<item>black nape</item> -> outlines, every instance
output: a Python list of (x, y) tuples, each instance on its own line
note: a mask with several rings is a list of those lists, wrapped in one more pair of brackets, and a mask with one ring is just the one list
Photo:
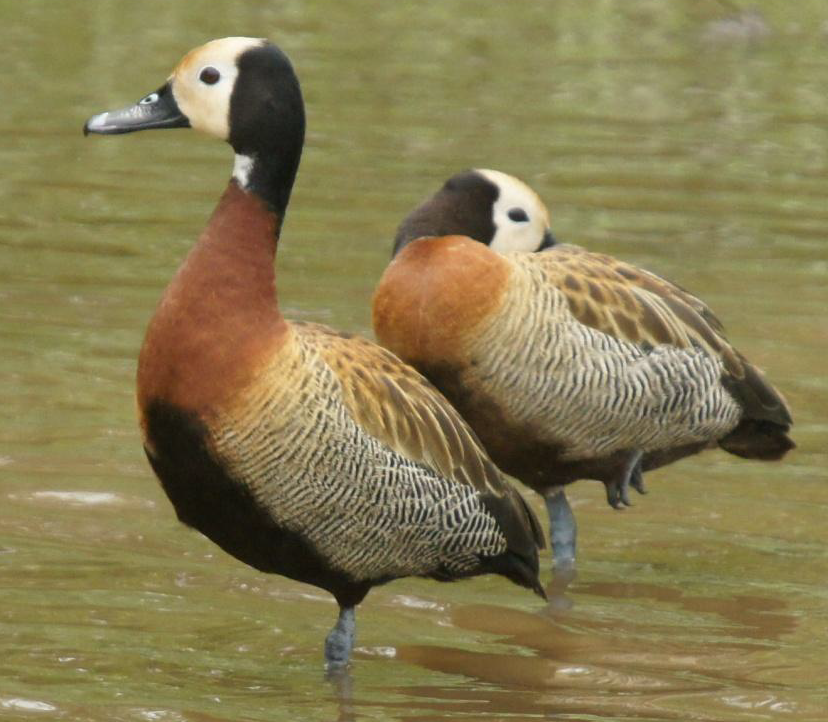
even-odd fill
[(236, 153), (250, 157), (253, 162), (247, 187), (266, 201), (273, 211), (282, 217), (287, 206), (300, 161), (305, 132), (304, 104), (298, 79), (287, 56), (276, 46), (265, 44), (244, 52), (237, 61), (239, 73), (230, 101), (230, 134), (228, 140)]
[(491, 242), (496, 232), (492, 209), (500, 194), (498, 186), (477, 172), (470, 170), (458, 174), (449, 179), (437, 193), (407, 216), (397, 230), (392, 255), (396, 255), (405, 245), (418, 238), (429, 236), (464, 235), (487, 245)]

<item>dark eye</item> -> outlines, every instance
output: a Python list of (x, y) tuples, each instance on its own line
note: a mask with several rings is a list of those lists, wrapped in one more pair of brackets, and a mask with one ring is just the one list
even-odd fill
[(525, 210), (521, 208), (513, 208), (508, 211), (508, 216), (512, 221), (519, 222), (526, 222), (530, 220)]
[(199, 80), (205, 84), (212, 85), (218, 82), (221, 76), (220, 72), (215, 68), (211, 66), (207, 66), (200, 71)]
[(151, 93), (140, 100), (138, 104), (151, 104), (156, 102), (160, 99), (158, 93)]

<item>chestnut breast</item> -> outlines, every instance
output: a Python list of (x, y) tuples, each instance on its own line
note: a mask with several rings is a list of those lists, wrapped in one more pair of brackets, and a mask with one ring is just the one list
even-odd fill
[(462, 367), (469, 363), (468, 348), (483, 322), (494, 315), (502, 303), (511, 273), (507, 260), (484, 245), (463, 236), (444, 236), (418, 239), (406, 246), (388, 266), (377, 287), (373, 302), (373, 326), (379, 341), (409, 363), (421, 369), (437, 364), (449, 367)]
[(263, 202), (230, 182), (206, 228), (167, 288), (149, 325), (139, 358), (137, 384), (138, 404), (143, 428), (146, 409), (155, 400), (201, 415), (226, 403), (241, 389), (246, 387), (284, 342), (287, 327), (276, 303), (274, 263), (278, 219), (267, 210)]

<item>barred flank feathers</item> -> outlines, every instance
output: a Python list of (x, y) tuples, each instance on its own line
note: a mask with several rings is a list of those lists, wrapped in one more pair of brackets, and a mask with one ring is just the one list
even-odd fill
[[(724, 362), (693, 345), (685, 348), (664, 345), (648, 350), (642, 346), (593, 329), (574, 318), (567, 296), (549, 281), (537, 259), (555, 254), (518, 254), (507, 257), (514, 267), (513, 280), (500, 311), (481, 332), (474, 344), (474, 354), (486, 362), (466, 371), (468, 382), (499, 400), (513, 424), (534, 428), (541, 438), (563, 447), (565, 459), (604, 457), (618, 450), (637, 448), (647, 451), (699, 442), (722, 436), (735, 427), (742, 413), (739, 405), (720, 383)], [(498, 343), (504, 336), (513, 340), (508, 344)]]
[[(472, 433), (430, 384), (385, 351), (361, 339), (346, 339), (319, 325), (294, 324), (293, 336), (269, 369), (211, 427), (217, 453), (232, 476), (249, 489), (276, 524), (302, 536), (335, 569), (356, 581), (416, 575), (454, 579), (491, 570), (485, 565), (513, 551), (528, 571), (505, 574), (519, 584), (537, 589), (537, 549), (532, 531), (537, 522), (481, 451)], [(385, 398), (371, 395), (373, 368), (392, 385), (377, 382), (377, 388), (399, 388), (398, 368), (411, 386), (405, 395), (389, 391)], [(333, 367), (325, 358), (342, 358), (342, 350), (350, 350), (351, 358)], [(365, 415), (371, 413), (372, 423), (365, 424)], [(445, 474), (438, 466), (454, 470)]]

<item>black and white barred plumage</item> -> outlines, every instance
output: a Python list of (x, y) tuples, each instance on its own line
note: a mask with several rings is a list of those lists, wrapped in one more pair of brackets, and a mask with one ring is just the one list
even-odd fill
[[(645, 350), (641, 346), (582, 324), (573, 314), (566, 297), (550, 280), (545, 268), (555, 265), (555, 250), (539, 254), (507, 254), (513, 275), (498, 312), (483, 323), (469, 350), (480, 362), (464, 372), (464, 382), (487, 394), (500, 405), (510, 424), (531, 426), (542, 441), (562, 447), (562, 460), (607, 456), (620, 450), (641, 449), (646, 453), (663, 448), (701, 443), (723, 436), (735, 427), (743, 412), (720, 382), (724, 366), (720, 359), (695, 346), (685, 348), (663, 345)], [(509, 345), (499, 342), (504, 337), (511, 339)]]
[[(530, 514), (484, 456), (478, 444), (450, 407), (436, 410), (448, 415), (458, 435), (466, 434), (470, 458), (455, 460), (459, 471), (480, 455), (489, 475), (478, 487), (440, 473), (424, 459), (412, 458), (391, 447), (396, 443), (373, 435), (356, 419), (367, 409), (353, 410), (342, 376), (379, 373), (380, 383), (400, 383), (392, 377), (400, 374), (434, 404), (442, 397), (424, 380), (389, 354), (363, 339), (347, 338), (316, 324), (292, 324), (292, 336), (270, 366), (260, 371), (257, 382), (240, 395), (229, 411), (212, 424), (215, 452), (230, 477), (246, 487), (276, 525), (302, 537), (336, 570), (356, 582), (409, 576), (463, 577), (482, 571), (481, 559), (505, 554), (509, 544), (499, 521), (484, 502), (483, 494), (509, 497), (521, 514)], [(398, 422), (407, 425), (425, 424), (415, 408), (395, 408), (391, 394), (386, 401), (378, 400), (378, 416), (412, 413)], [(389, 418), (386, 427), (391, 430), (395, 422)]]

